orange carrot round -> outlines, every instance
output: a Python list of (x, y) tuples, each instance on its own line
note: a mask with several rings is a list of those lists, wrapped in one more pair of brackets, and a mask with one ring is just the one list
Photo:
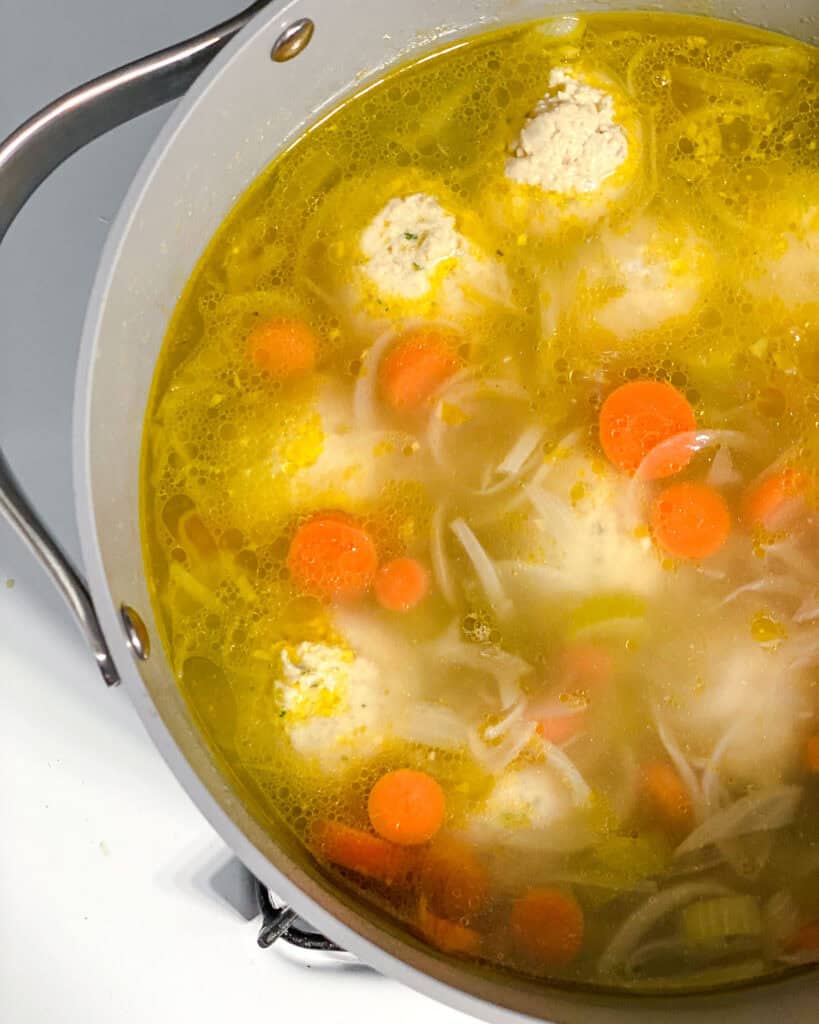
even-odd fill
[(399, 769), (382, 776), (371, 790), (368, 801), (368, 810), (371, 823), (375, 831), (385, 839), (402, 846), (422, 845), (432, 839), (442, 826), (446, 809), (445, 795), (440, 785), (427, 773), (406, 769)]
[(656, 816), (668, 830), (676, 836), (683, 835), (691, 829), (694, 819), (692, 797), (675, 768), (666, 761), (651, 761), (642, 766), (640, 781), (640, 790), (643, 802), (648, 812)]
[(283, 380), (307, 374), (315, 368), (318, 350), (318, 339), (311, 327), (300, 320), (284, 318), (275, 318), (261, 322), (255, 326), (248, 336), (247, 345), (249, 356), (257, 368), (276, 379)]
[(418, 913), (418, 931), (423, 938), (436, 948), (445, 953), (459, 955), (477, 955), (480, 948), (480, 934), (473, 929), (438, 916), (429, 911), (422, 900)]
[(383, 564), (375, 577), (374, 586), (376, 598), (383, 607), (391, 611), (404, 612), (412, 609), (422, 601), (428, 592), (430, 583), (429, 573), (421, 563), (412, 558), (402, 557)]
[(794, 468), (790, 467), (767, 477), (747, 493), (742, 504), (742, 518), (749, 526), (765, 529), (771, 532), (789, 527), (799, 511), (799, 499), (803, 497), (809, 486), (809, 480), (806, 474)]
[(319, 821), (312, 826), (310, 837), (310, 847), (321, 857), (337, 865), (361, 875), (390, 885), (404, 882), (415, 866), (415, 862), (409, 851), (362, 830), (334, 821)]
[(803, 754), (804, 763), (808, 771), (814, 774), (819, 774), (819, 732), (810, 736), (806, 742)]
[(378, 564), (377, 550), (371, 537), (355, 520), (337, 513), (322, 513), (299, 526), (291, 542), (287, 558), (287, 567), (293, 580), (303, 591), (316, 597), (347, 600), (361, 597), (368, 591), (374, 580)]
[(576, 958), (582, 946), (584, 933), (584, 916), (581, 907), (571, 895), (557, 888), (535, 888), (530, 890), (513, 905), (509, 921), (511, 935), (516, 948), (521, 955), (542, 965), (559, 967), (567, 965)]
[[(635, 381), (620, 386), (606, 398), (601, 409), (599, 419), (599, 436), (604, 453), (615, 466), (631, 474), (635, 473), (646, 455), (660, 443), (677, 434), (694, 430), (696, 423), (694, 412), (686, 398), (670, 384), (656, 381)], [(646, 479), (658, 479), (678, 473), (690, 461), (691, 451), (681, 446), (679, 451), (669, 452), (668, 458), (658, 461), (646, 475)]]
[(426, 851), (420, 868), (419, 881), (420, 890), (434, 913), (451, 920), (468, 919), (477, 913), (488, 897), (489, 889), (489, 877), (487, 871), (469, 846), (451, 837), (444, 837), (436, 840)]
[(656, 497), (651, 510), (651, 526), (656, 542), (674, 557), (684, 559), (702, 559), (714, 554), (724, 545), (731, 531), (731, 518), (726, 502), (715, 489), (700, 483), (683, 483), (670, 486)]
[(537, 732), (543, 739), (557, 745), (561, 745), (586, 728), (587, 714), (585, 708), (574, 712), (543, 717), (538, 721)]
[(457, 352), (457, 339), (452, 335), (433, 329), (421, 329), (405, 334), (382, 360), (379, 369), (379, 382), (382, 395), (387, 404), (397, 412), (410, 413), (418, 410), (432, 395), (458, 368), (461, 362)]
[(817, 920), (803, 925), (790, 939), (786, 944), (786, 951), (792, 953), (800, 952), (817, 951), (819, 954), (819, 920)]

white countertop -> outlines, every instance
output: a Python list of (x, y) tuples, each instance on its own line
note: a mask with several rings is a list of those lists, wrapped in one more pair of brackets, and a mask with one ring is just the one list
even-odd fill
[[(258, 949), (246, 875), (182, 791), (150, 743), (123, 692), (106, 691), (71, 619), (35, 562), (0, 521), (0, 1019), (6, 1024), (151, 1024), (157, 1022), (247, 1020), (266, 1012), (283, 1021), (296, 1019), (333, 1024), (389, 1019), (390, 1024), (456, 1024), (467, 1019), (364, 969), (312, 964), (285, 949)], [(73, 376), (84, 306), (105, 233), (132, 175), (164, 118), (161, 110), (111, 134), (74, 157), (41, 188), (0, 248), (0, 437), (20, 477), (70, 553), (79, 552), (70, 491), (70, 425)], [(241, 9), (242, 0), (70, 0), (33, 0), (3, 5), (0, 41), (0, 136), (63, 90), (124, 61), (190, 34)]]

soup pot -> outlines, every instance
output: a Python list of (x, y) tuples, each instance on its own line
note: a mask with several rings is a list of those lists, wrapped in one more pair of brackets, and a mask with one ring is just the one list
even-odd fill
[(0, 508), (30, 544), (68, 601), (87, 638), (106, 684), (122, 683), (156, 745), (196, 805), (248, 868), (317, 928), (372, 967), (458, 1009), (495, 1022), (552, 1021), (561, 1024), (696, 1022), (740, 1024), (772, 1019), (788, 1024), (819, 1020), (819, 976), (804, 967), (763, 983), (698, 994), (647, 996), (590, 986), (539, 982), (435, 954), (382, 913), (344, 891), (318, 867), (281, 823), (269, 818), (217, 762), (185, 706), (158, 638), (141, 551), (139, 517), (141, 428), (153, 372), (173, 308), (200, 255), (236, 199), (274, 157), (312, 123), (389, 68), (457, 38), (516, 21), (585, 9), (658, 9), (715, 15), (772, 29), (819, 43), (819, 11), (816, 0), (680, 0), (642, 5), (634, 0), (416, 0), (406, 3), (379, 0), (257, 2), (235, 18), (191, 40), (106, 75), (55, 102), (16, 131), (0, 149), (0, 239), (32, 191), (66, 156), (111, 127), (187, 92), (144, 161), (107, 240), (88, 307), (77, 378), (74, 444), (76, 506), (87, 583), (65, 558), (20, 491), (0, 451)]

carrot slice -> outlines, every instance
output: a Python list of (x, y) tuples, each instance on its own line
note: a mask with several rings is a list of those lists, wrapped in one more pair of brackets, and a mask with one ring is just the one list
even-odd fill
[(400, 769), (383, 775), (371, 790), (368, 801), (368, 811), (372, 826), (380, 836), (402, 846), (419, 845), (430, 841), (439, 830), (445, 817), (446, 803), (444, 792), (438, 783), (426, 773), (407, 769)]
[(560, 658), (560, 668), (562, 681), (565, 689), (592, 687), (597, 687), (607, 682), (611, 678), (614, 666), (611, 654), (601, 647), (591, 644), (576, 643), (565, 647)]
[(429, 591), (430, 579), (427, 569), (415, 559), (406, 557), (395, 559), (383, 565), (375, 576), (374, 587), (376, 598), (383, 607), (391, 611), (402, 612), (410, 610), (419, 604)]
[(819, 732), (809, 737), (805, 745), (803, 757), (805, 765), (808, 771), (814, 774), (819, 774)]
[(693, 824), (693, 805), (691, 795), (675, 768), (665, 761), (651, 761), (642, 766), (640, 782), (640, 789), (644, 805), (649, 812), (657, 817), (668, 830), (676, 836), (683, 835), (689, 831)]
[(415, 860), (408, 850), (394, 845), (365, 831), (334, 821), (319, 821), (312, 826), (310, 837), (310, 847), (321, 857), (337, 865), (361, 875), (390, 885), (405, 882), (415, 865)]
[(510, 930), (513, 941), (520, 954), (543, 965), (554, 966), (565, 966), (575, 959), (583, 945), (584, 927), (584, 916), (581, 907), (571, 895), (557, 888), (533, 888), (513, 904), (509, 921)]
[(809, 479), (806, 474), (794, 468), (790, 467), (776, 473), (772, 474), (750, 490), (745, 496), (742, 507), (742, 517), (748, 525), (773, 532), (777, 530), (786, 529), (791, 525), (800, 512), (800, 502), (809, 487)]
[(683, 483), (670, 486), (658, 495), (653, 504), (651, 512), (651, 525), (654, 537), (658, 544), (674, 557), (686, 559), (702, 559), (714, 554), (724, 545), (731, 531), (731, 518), (726, 502), (716, 490), (702, 483)]
[[(677, 434), (694, 430), (696, 423), (694, 412), (686, 398), (670, 384), (657, 381), (635, 381), (620, 386), (604, 400), (599, 417), (599, 436), (604, 453), (615, 466), (631, 474), (635, 473), (646, 455), (658, 444)], [(687, 465), (691, 457), (691, 451), (682, 445), (678, 451), (670, 451), (667, 458), (658, 460), (645, 475), (645, 479), (658, 479), (675, 474)]]
[(318, 347), (318, 338), (311, 328), (299, 319), (275, 318), (261, 322), (255, 326), (248, 336), (247, 345), (249, 356), (258, 369), (277, 379), (282, 380), (304, 375), (312, 371), (316, 366)]
[(548, 716), (540, 719), (537, 726), (537, 732), (544, 739), (556, 745), (562, 745), (585, 728), (588, 713), (584, 709), (576, 712), (559, 715)]
[(447, 379), (458, 369), (461, 361), (457, 353), (457, 340), (455, 336), (431, 329), (420, 329), (405, 334), (382, 360), (379, 370), (379, 382), (383, 398), (395, 411), (405, 413), (417, 411)]
[(456, 922), (450, 921), (436, 915), (429, 911), (422, 900), (418, 912), (418, 931), (423, 938), (436, 948), (445, 953), (461, 955), (475, 955), (479, 952), (481, 941), (479, 933), (472, 929)]
[(786, 951), (794, 953), (797, 952), (816, 950), (819, 954), (819, 921), (815, 921), (804, 925), (793, 935), (786, 945)]
[(291, 542), (287, 558), (287, 567), (294, 582), (307, 593), (320, 598), (349, 600), (363, 596), (373, 583), (378, 565), (377, 550), (371, 537), (355, 520), (337, 513), (324, 513), (302, 524), (297, 530)]
[(419, 885), (423, 895), (434, 912), (442, 917), (456, 921), (470, 918), (478, 911), (487, 899), (489, 891), (489, 879), (488, 872), (469, 846), (451, 837), (444, 837), (436, 840), (426, 851), (420, 868)]

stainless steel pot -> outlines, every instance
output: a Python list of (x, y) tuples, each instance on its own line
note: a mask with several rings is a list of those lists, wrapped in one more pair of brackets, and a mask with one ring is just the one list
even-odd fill
[(479, 29), (570, 10), (647, 8), (709, 14), (749, 22), (819, 43), (818, 0), (681, 0), (644, 4), (628, 0), (422, 0), (412, 2), (305, 0), (267, 3), (261, 0), (231, 21), (192, 40), (116, 71), (62, 98), (24, 125), (0, 147), (0, 239), (30, 194), (64, 158), (101, 133), (192, 88), (178, 106), (140, 169), (108, 238), (89, 303), (78, 370), (74, 441), (76, 506), (88, 585), (66, 560), (21, 493), (0, 451), (0, 509), (21, 532), (72, 606), (108, 685), (121, 681), (158, 748), (197, 806), (249, 869), (329, 937), (377, 969), (459, 1009), (495, 1022), (546, 1020), (567, 1024), (698, 1022), (749, 1024), (774, 1017), (783, 1024), (804, 1024), (819, 1019), (819, 976), (801, 970), (774, 982), (718, 993), (680, 997), (643, 997), (590, 988), (547, 986), (436, 955), (402, 932), (393, 921), (337, 888), (311, 861), (279, 822), (264, 817), (247, 794), (218, 767), (183, 703), (157, 635), (141, 553), (138, 492), (141, 431), (154, 366), (175, 303), (200, 254), (237, 197), (281, 149), (321, 115), (393, 63)]

